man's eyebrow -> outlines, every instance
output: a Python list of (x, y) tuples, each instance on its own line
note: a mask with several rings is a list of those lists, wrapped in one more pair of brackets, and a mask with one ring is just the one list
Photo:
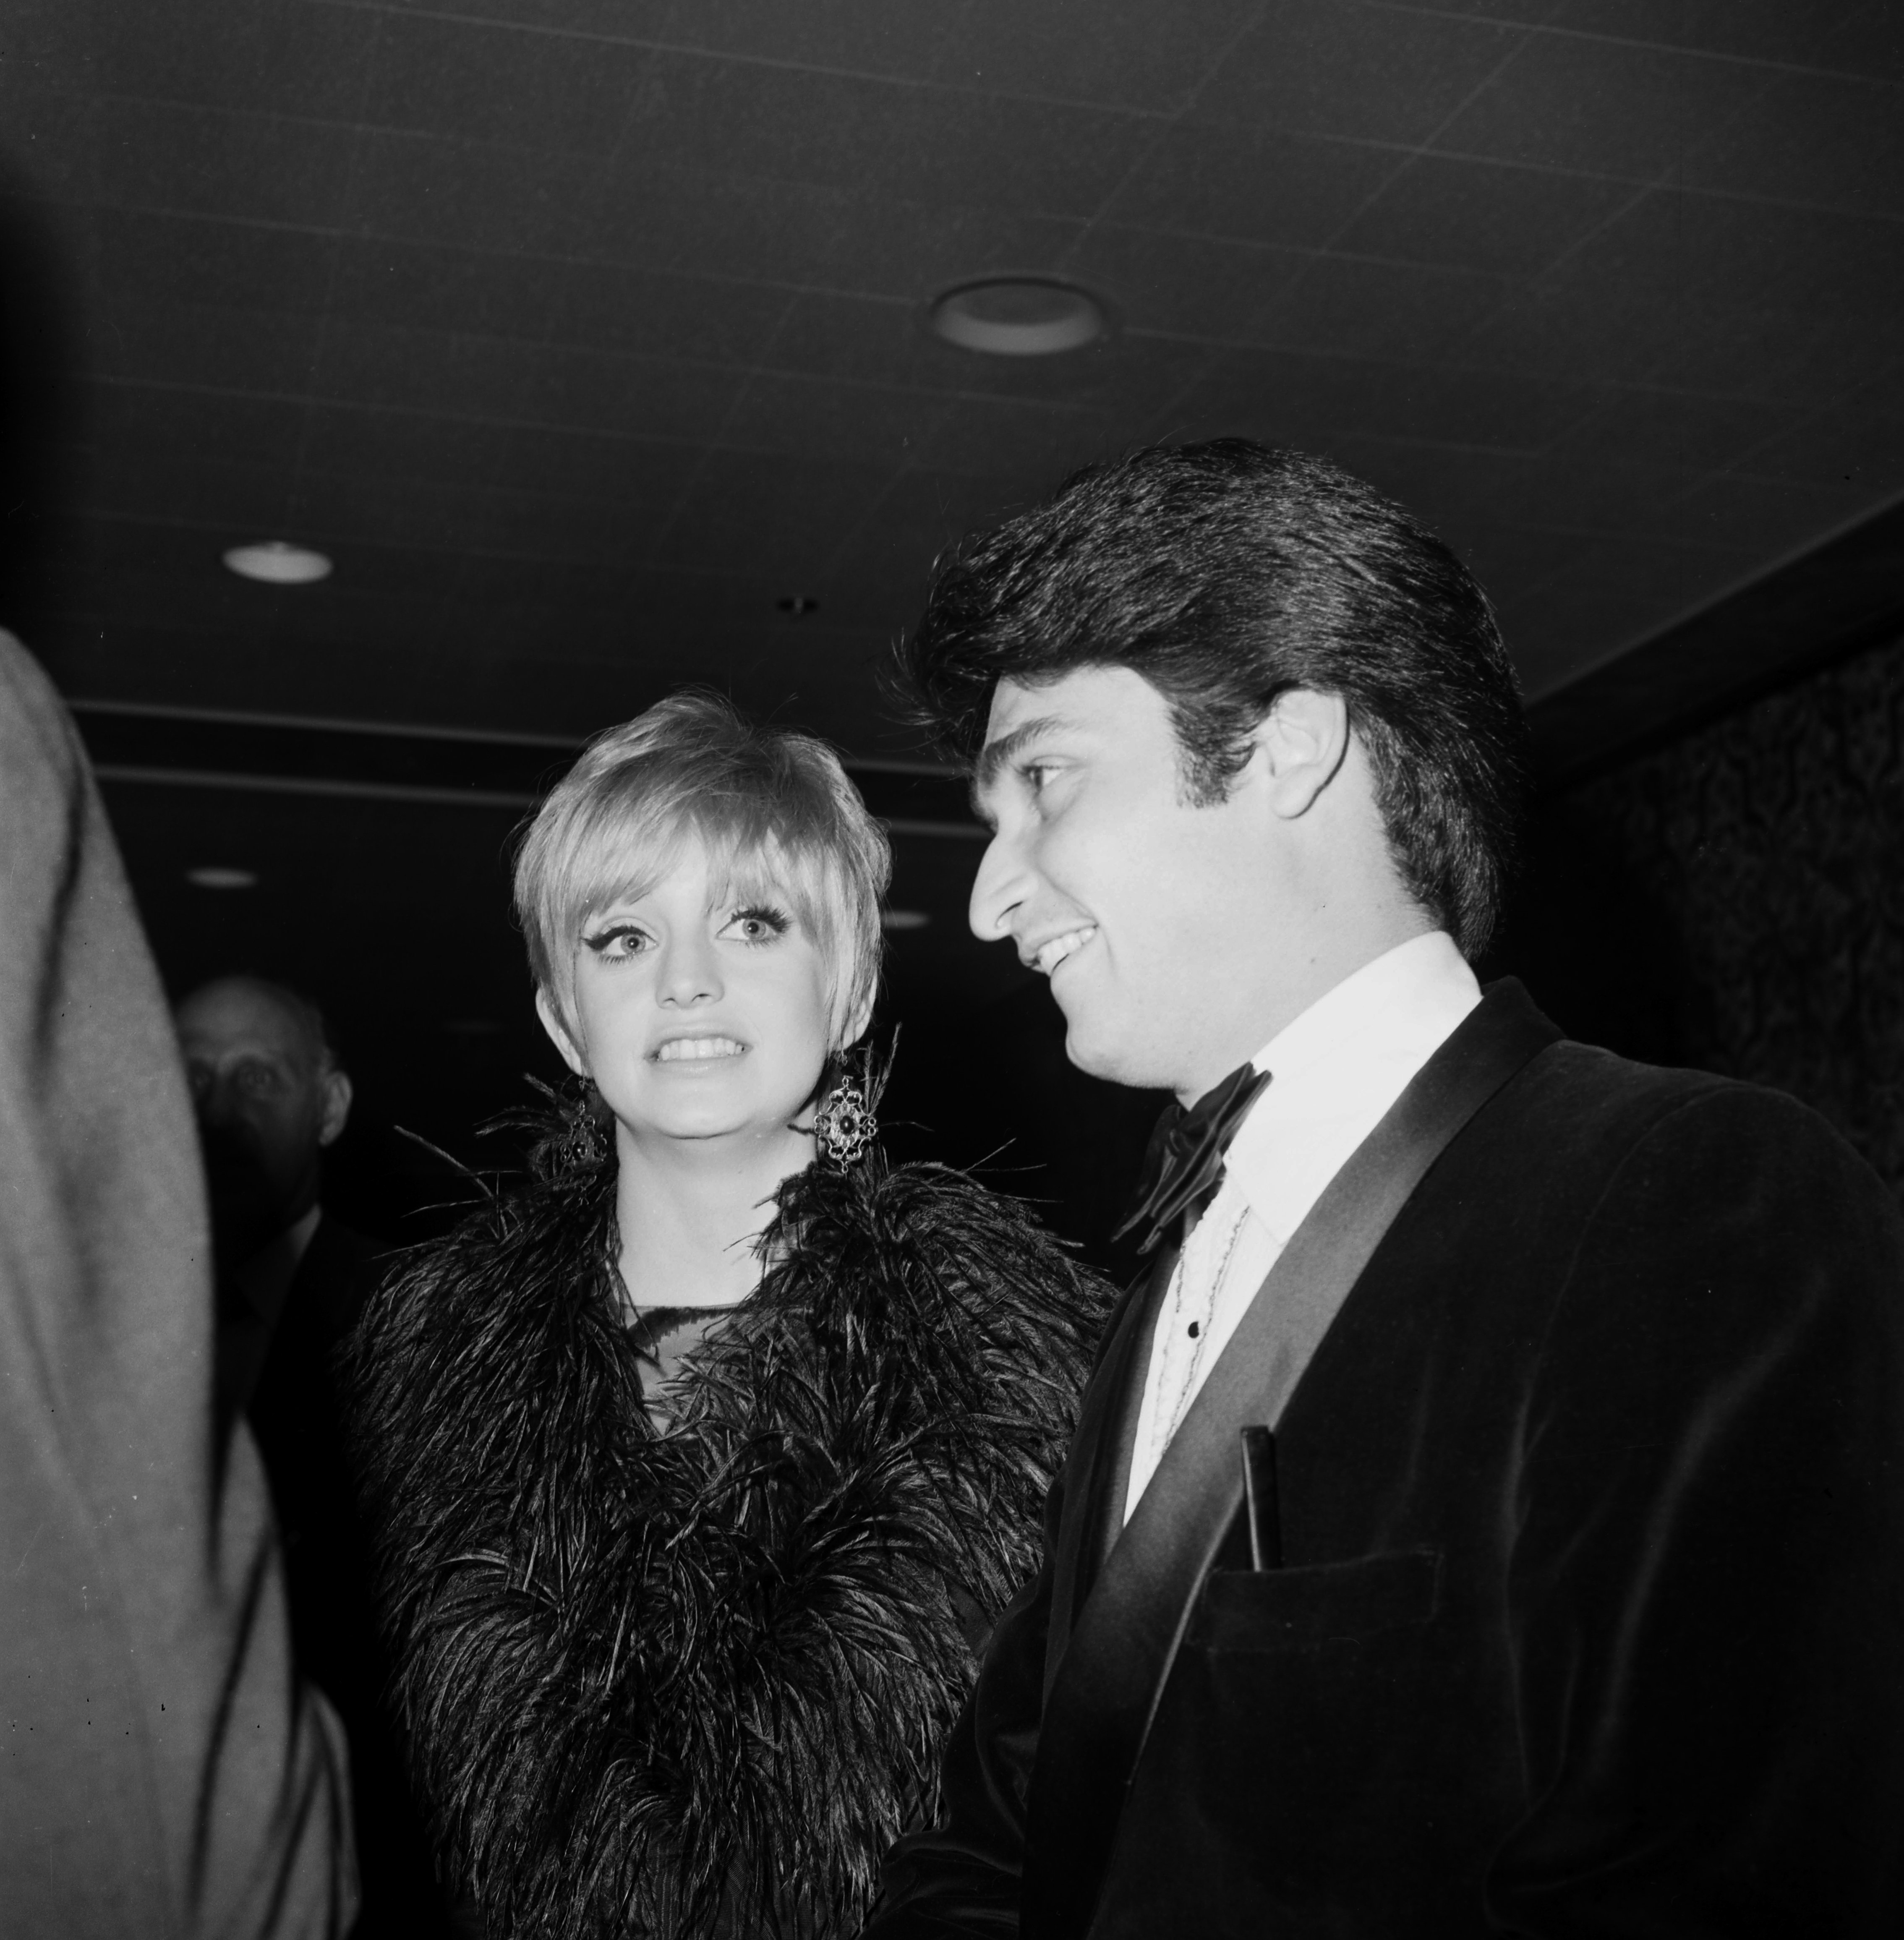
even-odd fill
[(1021, 755), (1027, 746), (1064, 724), (1059, 716), (1036, 717), (984, 746), (975, 761), (972, 780), (972, 792), (975, 801), (995, 785), (999, 773)]

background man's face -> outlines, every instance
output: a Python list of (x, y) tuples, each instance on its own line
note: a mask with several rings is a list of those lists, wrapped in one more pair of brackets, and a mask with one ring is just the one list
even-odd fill
[(192, 995), (179, 1008), (176, 1021), (204, 1151), (215, 1234), (221, 1257), (228, 1264), (237, 1264), (295, 1220), (316, 1200), (319, 1150), (340, 1131), (349, 1099), (347, 1082), (330, 1066), (300, 1019), (268, 993), (236, 981), (214, 984)]
[(969, 919), (981, 939), (1010, 938), (1025, 962), (1046, 974), (1067, 1023), (1067, 1055), (1083, 1070), (1121, 1083), (1196, 1095), (1261, 1047), (1254, 1026), (1262, 926), (1272, 919), (1276, 882), (1265, 871), (1263, 813), (1247, 777), (1229, 800), (1212, 807), (1188, 807), (1182, 799), (1179, 745), (1164, 697), (1135, 673), (1115, 666), (1085, 668), (1035, 688), (1006, 680), (996, 690), (974, 792), (995, 834), (974, 884)]

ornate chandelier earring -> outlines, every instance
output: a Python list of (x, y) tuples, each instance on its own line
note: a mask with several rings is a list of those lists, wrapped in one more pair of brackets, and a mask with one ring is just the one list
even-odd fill
[(819, 1151), (832, 1163), (844, 1168), (858, 1163), (871, 1143), (877, 1129), (876, 1118), (859, 1084), (850, 1075), (843, 1075), (814, 1115), (813, 1130)]

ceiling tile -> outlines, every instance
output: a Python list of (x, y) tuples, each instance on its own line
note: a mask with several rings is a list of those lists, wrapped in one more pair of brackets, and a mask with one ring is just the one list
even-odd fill
[(927, 468), (988, 475), (1015, 474), (1026, 477), (1034, 490), (1047, 489), (1073, 469), (1102, 457), (1115, 447), (1115, 432), (1102, 413), (1087, 407), (1070, 408), (966, 395), (952, 399), (943, 420), (921, 447), (919, 462)]
[(1863, 0), (1805, 0), (1796, 6), (1785, 0), (1677, 0), (1670, 6), (1658, 5), (1655, 0), (1559, 0), (1549, 14), (1553, 26), (1585, 33), (1764, 61), (1812, 63), (1838, 26), (1863, 9)]
[(1904, 19), (1887, 0), (1869, 1), (1856, 8), (1851, 16), (1822, 36), (1812, 57), (1817, 65), (1842, 72), (1893, 82), (1904, 81)]
[(327, 300), (331, 314), (348, 321), (536, 340), (549, 335), (563, 282), (563, 266), (535, 258), (359, 236), (339, 239), (334, 252), (334, 277)]
[(511, 428), (496, 476), (515, 490), (548, 497), (600, 499), (628, 513), (639, 512), (659, 523), (665, 518), (693, 471), (699, 453), (681, 445), (581, 431)]
[(895, 199), (847, 188), (667, 167), (645, 152), (621, 159), (609, 169), (586, 252), (591, 257), (645, 267), (902, 298), (916, 303), (947, 285), (991, 273), (1049, 273), (1082, 228), (1081, 220)]
[(532, 149), (605, 157), (615, 148), (648, 56), (647, 50), (590, 38), (529, 31), (438, 16), (386, 12), (382, 14), (363, 120), (383, 129)]
[(1182, 414), (1198, 437), (1243, 433), (1274, 443), (1319, 444), (1341, 434), (1520, 450), (1538, 449), (1579, 419), (1588, 405), (1589, 393), (1577, 384), (1309, 354), (1262, 351), (1231, 352), (1208, 380), (1185, 395)]
[(1762, 98), (1686, 158), (1680, 177), (1689, 188), (1817, 205), (1869, 215), (1904, 215), (1904, 87), (1832, 75), (1805, 74), (1781, 76)]
[(552, 333), (557, 341), (581, 347), (679, 357), (702, 364), (758, 364), (790, 300), (789, 293), (771, 286), (645, 270), (613, 264), (573, 263), (561, 277), (561, 296)]
[(1185, 120), (1164, 130), (1115, 194), (1106, 212), (1109, 219), (1124, 223), (1301, 249), (1318, 248), (1329, 240), (1405, 160), (1393, 150), (1253, 126)]
[(298, 468), (305, 474), (346, 478), (368, 474), (405, 483), (460, 485), (505, 480), (512, 430), (508, 426), (418, 412), (313, 404), (303, 409)]
[(593, 234), (603, 164), (592, 156), (544, 153), (528, 166), (521, 151), (500, 145), (377, 130), (357, 134), (347, 193), (340, 198), (339, 221), (365, 235), (494, 251), (558, 257), (583, 252)]
[(709, 444), (717, 436), (746, 378), (736, 369), (560, 346), (539, 350), (531, 371), (513, 400), (497, 399), (498, 415), (512, 414), (536, 423), (635, 438)]
[(231, 535), (226, 544), (244, 536), (276, 533), (283, 529), (289, 506), (289, 476), (282, 465), (267, 462), (241, 462), (199, 451), (178, 451), (162, 462), (114, 451), (100, 456), (88, 467), (86, 483), (89, 502), (105, 516), (223, 529)]
[(1521, 672), (1524, 697), (1530, 701), (1720, 596), (1750, 572), (1750, 554), (1627, 539), (1584, 551), (1579, 561), (1501, 609), (1502, 630)]
[[(380, 13), (442, 16), (448, 13), (459, 19), (519, 28), (535, 28), (566, 35), (631, 42), (664, 41), (669, 38), (670, 20), (676, 11), (676, 0), (454, 0), (453, 6), (446, 6), (444, 0), (339, 0), (339, 4), (372, 5)], [(706, 0), (711, 10), (719, 0)]]
[(674, 166), (859, 190), (874, 182), (892, 198), (1004, 209), (1020, 215), (1091, 215), (1124, 176), (1148, 138), (1150, 124), (1137, 116), (1094, 108), (996, 98), (912, 85), (671, 54), (656, 55), (644, 73), (624, 139), (627, 154), (654, 156)]
[(105, 208), (96, 212), (99, 318), (111, 328), (129, 311), (154, 304), (188, 304), (301, 317), (322, 313), (331, 285), (334, 239), (301, 230)]
[(763, 372), (753, 377), (745, 386), (721, 435), (722, 448), (841, 459), (898, 469), (929, 446), (947, 409), (946, 401), (920, 392)]
[(204, 305), (156, 304), (91, 320), (87, 353), (89, 366), (99, 377), (150, 383), (255, 392), (298, 395), (310, 386), (325, 332), (320, 316), (268, 316)]
[(844, 534), (853, 529), (880, 497), (891, 475), (884, 467), (810, 457), (715, 451), (707, 453), (678, 494), (675, 517), (658, 539), (655, 554), (675, 565), (725, 569), (743, 554), (753, 575), (790, 575), (787, 590), (795, 593), (821, 572)]
[[(667, 25), (659, 37), (674, 47), (852, 73), (926, 81), (934, 78), (943, 50), (963, 26), (963, 8), (942, 0), (831, 0), (823, 6), (788, 6), (781, 0), (669, 0)], [(615, 0), (591, 0), (596, 8), (612, 7)]]
[(1574, 465), (1616, 463), (1692, 471), (1724, 467), (1790, 429), (1801, 416), (1801, 407), (1764, 399), (1698, 395), (1678, 391), (1623, 386), (1602, 387), (1596, 407), (1555, 446), (1555, 456)]
[(1268, 0), (1262, 17), (1198, 97), (1195, 114), (1290, 131), (1408, 145), (1426, 142), (1522, 41), (1524, 32), (1512, 26), (1339, 0)]
[(377, 11), (299, 0), (193, 0), (185, 7), (108, 5), (90, 8), (95, 82), (105, 93), (166, 102), (346, 123), (362, 117), (380, 23)]
[(1332, 434), (1320, 447), (1327, 456), (1402, 504), (1457, 551), (1464, 551), (1501, 520), (1540, 523), (1539, 508), (1525, 500), (1525, 483), (1539, 462), (1505, 450), (1402, 442), (1378, 435)]
[(539, 351), (533, 344), (444, 331), (407, 329), (337, 319), (325, 328), (309, 388), (313, 395), (338, 404), (483, 417), (494, 416), (533, 383)]
[(935, 78), (953, 84), (1164, 112), (1176, 111), (1188, 103), (1258, 8), (1257, 0), (1172, 0), (1166, 17), (1144, 8), (1091, 8), (1088, 19), (1077, 5), (1027, 5), (1023, 0), (963, 0), (956, 31), (943, 44)]
[(1690, 148), (1707, 139), (1771, 86), (1776, 74), (1761, 66), (1641, 45), (1536, 31), (1484, 88), (1434, 135), (1432, 146), (1441, 151), (1647, 181), (1671, 172)]
[(1849, 486), (1870, 500), (1904, 493), (1904, 370), (1894, 369), (1888, 377), (1861, 388), (1841, 405), (1817, 413), (1742, 456), (1738, 468), (1771, 480), (1832, 487)]
[(1345, 228), (1335, 246), (1345, 253), (1509, 274), (1542, 271), (1628, 204), (1635, 193), (1629, 185), (1597, 178), (1424, 154), (1414, 159), (1390, 181)]
[(96, 112), (97, 194), (107, 203), (125, 207), (317, 228), (334, 228), (341, 221), (351, 176), (353, 134), (335, 127), (252, 114), (116, 99), (99, 102)]
[(283, 398), (250, 397), (201, 389), (177, 389), (134, 383), (105, 382), (89, 386), (83, 411), (93, 437), (101, 447), (140, 459), (163, 461), (181, 453), (244, 464), (276, 464), (288, 468), (306, 433), (307, 409), (298, 402)]
[(1568, 269), (1584, 283), (1600, 282), (1625, 292), (1658, 291), (1680, 302), (1705, 307), (1762, 310), (1790, 307), (1895, 319), (1904, 307), (1904, 223), (1897, 220), (1657, 190), (1644, 197), (1585, 244)]
[(1811, 548), (1869, 514), (1872, 495), (1864, 483), (1823, 481), (1798, 486), (1788, 479), (1722, 474), (1701, 482), (1675, 508), (1674, 530), (1690, 539), (1750, 553), (1766, 567)]
[(6, 151), (0, 159), (0, 196), (42, 197), (56, 203), (96, 200), (99, 191), (97, 105), (90, 99), (60, 94), (23, 91), (17, 87), (18, 75), (0, 60), (0, 124), (6, 129)]
[(1103, 405), (1134, 421), (1166, 403), (1208, 364), (1211, 353), (1202, 346), (1125, 330), (1074, 352), (1039, 358), (993, 357), (947, 344), (930, 331), (918, 307), (850, 296), (811, 294), (793, 298), (762, 361), (768, 368), (936, 392), (970, 392), (1071, 405)]
[(1558, 532), (1491, 521), (1474, 539), (1454, 547), (1497, 608), (1512, 604), (1577, 562), (1584, 551), (1597, 542), (1577, 532)]
[(1268, 305), (1250, 334), (1265, 346), (1413, 361), (1429, 361), (1449, 352), (1498, 307), (1504, 291), (1501, 279), (1479, 273), (1333, 256), (1314, 258), (1301, 276)]
[(1217, 340), (1247, 339), (1268, 304), (1301, 274), (1307, 259), (1294, 252), (1252, 244), (1100, 223), (1088, 230), (1063, 264), (1064, 273), (1109, 297), (1124, 322), (1133, 329)]

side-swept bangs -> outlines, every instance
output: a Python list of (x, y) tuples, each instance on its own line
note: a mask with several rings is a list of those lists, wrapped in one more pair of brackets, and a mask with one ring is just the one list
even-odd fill
[(521, 839), (514, 867), (514, 899), (536, 981), (572, 1033), (575, 958), (587, 920), (597, 909), (644, 894), (670, 872), (691, 841), (705, 846), (714, 880), (737, 901), (786, 900), (828, 966), (830, 1026), (836, 1048), (850, 1021), (876, 991), (880, 951), (880, 905), (891, 876), (890, 846), (831, 749), (812, 735), (752, 724), (719, 695), (693, 690), (673, 695), (630, 721), (597, 735), (538, 810)]

